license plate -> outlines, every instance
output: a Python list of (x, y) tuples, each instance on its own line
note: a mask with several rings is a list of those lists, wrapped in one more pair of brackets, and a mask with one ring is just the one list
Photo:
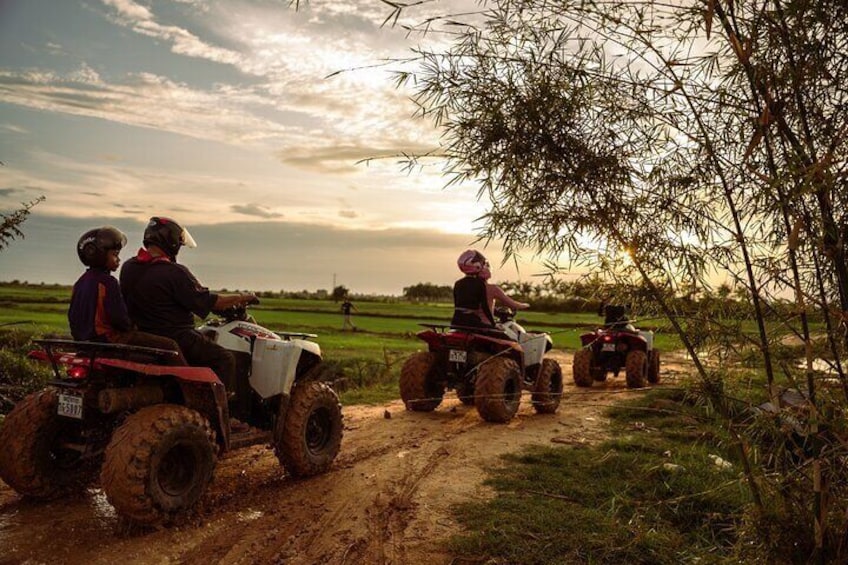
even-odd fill
[(64, 394), (58, 394), (58, 415), (78, 419), (83, 419), (83, 398), (79, 396)]
[(614, 352), (616, 348), (616, 347), (615, 343), (603, 343), (602, 346), (601, 350), (604, 352)]
[(463, 350), (449, 350), (449, 362), (465, 363), (467, 359), (467, 352)]

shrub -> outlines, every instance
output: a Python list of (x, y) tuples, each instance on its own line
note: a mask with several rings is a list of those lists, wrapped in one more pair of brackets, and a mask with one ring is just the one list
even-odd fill
[(7, 414), (20, 399), (34, 391), (41, 389), (52, 376), (52, 372), (48, 366), (28, 359), (25, 354), (14, 350), (3, 348), (0, 352), (0, 413)]

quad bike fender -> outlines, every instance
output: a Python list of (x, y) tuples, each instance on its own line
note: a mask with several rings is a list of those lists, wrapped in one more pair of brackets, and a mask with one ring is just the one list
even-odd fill
[(471, 334), (467, 334), (463, 332), (438, 332), (432, 329), (417, 332), (417, 337), (427, 343), (430, 351), (437, 351), (448, 347), (465, 349), (469, 341)]
[(97, 360), (96, 364), (109, 367), (124, 369), (142, 375), (175, 377), (180, 387), (186, 406), (199, 412), (205, 416), (216, 430), (218, 441), (223, 451), (227, 451), (229, 447), (229, 420), (227, 395), (223, 384), (213, 370), (207, 367), (183, 366), (168, 366), (140, 363), (124, 360), (107, 358)]
[(645, 337), (639, 334), (623, 333), (618, 335), (617, 341), (623, 341), (627, 343), (630, 350), (636, 350), (649, 351), (648, 343)]
[(144, 375), (159, 376), (173, 376), (179, 381), (194, 383), (202, 383), (223, 385), (220, 380), (213, 370), (207, 367), (183, 366), (161, 365), (141, 363), (119, 359), (104, 358), (96, 360), (95, 365), (98, 365), (123, 369)]
[(230, 447), (229, 411), (227, 394), (222, 383), (214, 383), (210, 386), (204, 386), (200, 383), (191, 383), (181, 380), (180, 385), (186, 406), (199, 412), (207, 418), (216, 432), (216, 439), (222, 453), (228, 451)]
[(654, 332), (652, 331), (638, 330), (639, 335), (646, 341), (646, 351), (651, 352), (653, 349)]
[(297, 369), (303, 355), (311, 355), (321, 359), (320, 347), (317, 343), (306, 340), (296, 339), (286, 340), (257, 338), (254, 343), (252, 354), (250, 381), (252, 387), (264, 400), (279, 394), (288, 395), (297, 376)]
[(582, 347), (589, 347), (599, 343), (605, 335), (610, 335), (615, 343), (626, 343), (628, 349), (642, 350), (646, 352), (652, 350), (653, 336), (653, 332), (647, 331), (637, 331), (636, 333), (630, 332), (599, 332), (583, 333), (580, 337)]
[(523, 356), (527, 367), (540, 364), (546, 352), (551, 349), (552, 343), (550, 337), (546, 334), (526, 334), (522, 334), (520, 343), (523, 350)]
[(587, 332), (589, 333), (584, 333), (580, 335), (580, 340), (583, 347), (591, 346), (599, 337), (596, 332)]

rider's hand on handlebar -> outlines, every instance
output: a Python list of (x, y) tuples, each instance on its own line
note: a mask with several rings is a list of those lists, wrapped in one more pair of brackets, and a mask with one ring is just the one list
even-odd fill
[(255, 305), (260, 303), (259, 298), (255, 294), (251, 293), (238, 293), (242, 300), (239, 302), (243, 305)]

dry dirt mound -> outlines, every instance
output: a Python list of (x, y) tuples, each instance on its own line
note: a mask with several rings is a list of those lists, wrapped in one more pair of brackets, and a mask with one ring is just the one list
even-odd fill
[[(555, 357), (562, 365), (566, 386), (563, 401), (556, 415), (536, 415), (525, 392), (518, 415), (507, 425), (483, 423), (473, 407), (463, 406), (451, 392), (437, 410), (431, 413), (406, 412), (399, 400), (380, 407), (344, 406), (345, 434), (340, 455), (328, 474), (297, 481), (285, 476), (272, 452), (258, 446), (234, 453), (219, 462), (214, 481), (196, 514), (181, 525), (150, 531), (125, 531), (98, 488), (70, 501), (34, 503), (23, 500), (0, 481), (0, 563), (210, 563), (365, 564), (450, 563), (450, 556), (443, 551), (443, 540), (455, 531), (450, 506), (491, 495), (482, 483), (486, 470), (502, 463), (499, 456), (531, 444), (596, 442), (606, 437), (607, 423), (601, 415), (605, 407), (619, 399), (640, 393), (626, 390), (623, 377), (596, 384), (592, 389), (575, 389), (571, 380), (571, 357), (557, 351)], [(682, 366), (667, 364), (662, 372), (665, 383), (675, 378)]]

